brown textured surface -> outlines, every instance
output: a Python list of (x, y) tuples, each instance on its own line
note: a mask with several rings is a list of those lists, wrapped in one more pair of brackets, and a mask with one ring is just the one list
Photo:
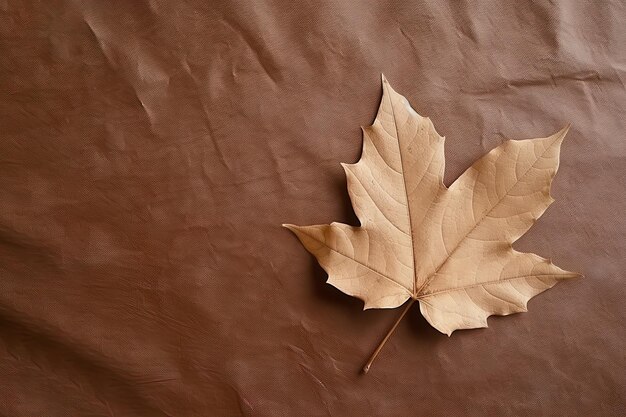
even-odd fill
[[(343, 416), (470, 415), (527, 416), (546, 415), (613, 416), (624, 415), (624, 281), (625, 262), (626, 94), (626, 10), (620, 1), (573, 3), (482, 2), (473, 6), (457, 2), (333, 2), (91, 1), (84, 2), (4, 0), (0, 8), (0, 416)], [(490, 329), (457, 332), (450, 338), (429, 327), (415, 309), (400, 327), (366, 378), (357, 371), (399, 312), (361, 311), (362, 303), (325, 284), (325, 273), (281, 223), (354, 222), (340, 162), (355, 162), (361, 149), (359, 126), (372, 122), (381, 93), (380, 72), (446, 135), (447, 183), (504, 138), (539, 137), (572, 122), (553, 192), (556, 202), (516, 247), (550, 257), (563, 268), (585, 273), (586, 279), (565, 282), (530, 302), (530, 313), (489, 320)]]

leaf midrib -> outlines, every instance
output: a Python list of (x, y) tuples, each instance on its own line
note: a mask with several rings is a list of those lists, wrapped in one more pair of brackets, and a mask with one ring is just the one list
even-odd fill
[[(413, 264), (413, 287), (411, 291), (411, 295), (415, 300), (417, 293), (417, 274), (414, 237), (413, 232), (412, 218), (410, 208), (410, 203), (406, 183), (403, 155), (398, 129), (398, 125), (395, 112), (395, 108), (393, 102), (393, 95), (389, 94), (391, 110), (394, 122), (394, 126), (400, 159), (401, 174), (405, 197), (406, 199), (406, 206), (409, 223), (409, 230), (411, 245), (411, 256)], [(390, 88), (389, 83), (386, 88)]]
[(493, 280), (480, 283), (470, 284), (465, 286), (457, 287), (436, 291), (429, 293), (425, 293), (415, 298), (419, 300), (426, 298), (457, 291), (463, 291), (468, 289), (497, 284), (515, 280), (531, 278), (552, 277), (559, 280), (577, 277), (579, 275), (574, 273), (566, 275), (559, 275), (555, 273), (549, 274), (531, 274), (523, 275), (496, 280)]

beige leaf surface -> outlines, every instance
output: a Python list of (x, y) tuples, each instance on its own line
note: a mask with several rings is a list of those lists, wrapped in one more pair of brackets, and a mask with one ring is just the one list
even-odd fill
[(529, 229), (553, 201), (549, 187), (559, 165), (559, 149), (568, 128), (548, 137), (505, 142), (478, 160), (447, 189), (444, 185), (444, 138), (437, 133), (430, 119), (417, 115), (404, 97), (395, 92), (383, 76), (383, 97), (374, 124), (363, 129), (363, 149), (361, 159), (355, 164), (344, 164), (350, 198), (362, 226), (356, 227), (338, 223), (327, 225), (302, 226), (286, 225), (316, 258), (329, 275), (328, 282), (342, 291), (363, 300), (366, 308), (395, 308), (410, 300), (419, 302), (421, 312), (432, 326), (449, 336), (454, 330), (485, 327), (489, 315), (505, 315), (525, 311), (529, 299), (556, 284), (558, 280), (580, 276), (563, 270), (537, 255), (515, 251), (511, 245)]

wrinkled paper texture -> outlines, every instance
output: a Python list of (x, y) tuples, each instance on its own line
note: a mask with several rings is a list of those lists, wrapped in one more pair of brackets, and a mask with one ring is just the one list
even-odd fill
[[(4, 0), (0, 6), (0, 414), (10, 416), (334, 416), (367, 415), (404, 416), (418, 405), (421, 415), (620, 415), (624, 405), (623, 307), (626, 236), (624, 184), (626, 169), (625, 9), (616, 1), (579, 3), (399, 1), (393, 2), (297, 1), (287, 7), (280, 1), (61, 1)], [(421, 114), (430, 117), (446, 140), (446, 186), (456, 179), (473, 161), (508, 138), (539, 137), (571, 121), (552, 195), (557, 201), (514, 248), (539, 253), (565, 269), (584, 272), (586, 279), (565, 282), (529, 302), (529, 313), (490, 320), (490, 328), (454, 333), (450, 339), (429, 326), (416, 310), (406, 317), (367, 378), (359, 377), (359, 368), (396, 317), (397, 311), (362, 311), (362, 303), (325, 284), (326, 274), (280, 223), (315, 224), (338, 221), (356, 226), (340, 162), (356, 162), (361, 152), (361, 126), (372, 122), (380, 95), (379, 74), (384, 73)]]

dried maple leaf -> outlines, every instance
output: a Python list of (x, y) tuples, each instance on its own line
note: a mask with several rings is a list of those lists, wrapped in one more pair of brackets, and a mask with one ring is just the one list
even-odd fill
[(478, 160), (447, 189), (444, 185), (444, 139), (435, 130), (430, 120), (417, 114), (405, 98), (394, 91), (383, 75), (383, 97), (374, 124), (364, 129), (362, 158), (355, 164), (344, 164), (350, 197), (361, 226), (357, 227), (339, 223), (309, 226), (283, 225), (292, 230), (328, 273), (328, 282), (345, 293), (363, 299), (366, 308), (395, 308), (410, 300), (401, 315), (364, 368), (365, 372), (401, 319), (415, 301), (419, 302), (421, 313), (433, 327), (449, 336), (454, 330), (487, 327), (487, 317), (527, 311), (527, 300), (556, 284), (558, 280), (580, 275), (563, 270), (535, 254), (517, 252), (511, 245), (525, 233), (553, 201), (549, 191), (551, 182), (558, 168), (560, 146), (568, 128), (549, 137), (505, 142)]

